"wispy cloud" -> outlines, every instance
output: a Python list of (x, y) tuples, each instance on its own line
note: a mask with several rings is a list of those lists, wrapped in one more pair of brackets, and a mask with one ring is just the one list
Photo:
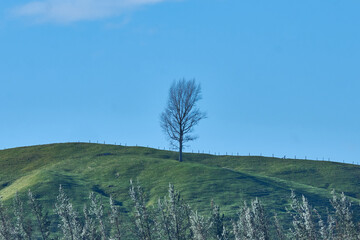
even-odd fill
[(46, 22), (69, 23), (78, 21), (99, 19), (123, 14), (126, 11), (145, 5), (154, 4), (170, 0), (44, 0), (40, 1), (32, 1), (17, 7), (12, 11), (16, 16), (31, 17), (37, 21)]

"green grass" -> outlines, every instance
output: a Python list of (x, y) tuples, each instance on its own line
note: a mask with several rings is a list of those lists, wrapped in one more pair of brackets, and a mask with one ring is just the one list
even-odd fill
[(90, 191), (94, 191), (103, 196), (104, 200), (111, 195), (126, 209), (130, 209), (131, 202), (128, 196), (129, 179), (138, 179), (145, 190), (149, 195), (149, 205), (154, 204), (158, 198), (166, 195), (169, 182), (173, 184), (182, 194), (183, 198), (189, 202), (192, 206), (202, 212), (209, 210), (211, 198), (221, 206), (224, 213), (228, 215), (234, 215), (243, 202), (259, 197), (270, 212), (276, 211), (281, 215), (288, 203), (291, 188), (299, 195), (303, 194), (308, 198), (310, 203), (323, 211), (329, 206), (330, 191), (334, 188), (340, 192), (345, 192), (355, 202), (360, 203), (360, 167), (355, 165), (318, 161), (273, 158), (263, 157), (249, 157), (217, 156), (205, 154), (184, 154), (184, 162), (180, 163), (177, 160), (178, 153), (141, 147), (128, 147), (98, 144), (78, 143), (65, 143), (26, 147), (10, 149), (0, 151), (0, 194), (6, 203), (10, 203), (12, 198), (17, 191), (23, 196), (28, 189), (32, 190), (36, 195), (48, 208), (53, 207), (59, 185), (62, 184), (71, 197), (74, 204), (80, 209), (86, 200)]

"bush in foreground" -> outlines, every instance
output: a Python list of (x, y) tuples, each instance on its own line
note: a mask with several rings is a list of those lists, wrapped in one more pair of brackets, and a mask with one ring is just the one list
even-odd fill
[(299, 200), (292, 191), (290, 198), (290, 207), (285, 210), (292, 220), (291, 227), (285, 231), (277, 216), (268, 216), (260, 200), (257, 198), (249, 203), (244, 203), (235, 219), (225, 221), (225, 216), (221, 214), (220, 207), (211, 201), (211, 212), (206, 216), (201, 215), (182, 199), (180, 194), (170, 183), (167, 196), (158, 199), (158, 203), (150, 207), (146, 205), (147, 197), (140, 185), (130, 181), (129, 194), (133, 204), (133, 210), (130, 218), (125, 217), (110, 196), (109, 209), (105, 209), (101, 199), (94, 194), (90, 193), (88, 206), (84, 205), (82, 215), (75, 211), (69, 197), (68, 197), (61, 185), (54, 209), (56, 219), (52, 219), (58, 225), (52, 230), (49, 215), (35, 198), (29, 189), (28, 196), (28, 206), (32, 211), (24, 212), (24, 204), (17, 194), (14, 198), (12, 207), (6, 209), (0, 200), (0, 239), (10, 240), (35, 239), (48, 240), (52, 239), (81, 240), (119, 240), (128, 239), (151, 240), (236, 240), (262, 240), (275, 239), (284, 240), (288, 239), (311, 240), (325, 239), (330, 240), (360, 240), (359, 223), (355, 224), (352, 218), (351, 202), (344, 194), (338, 195), (333, 191), (330, 201), (333, 208), (332, 212), (328, 211), (326, 218), (322, 218), (316, 209), (312, 207), (304, 196)]

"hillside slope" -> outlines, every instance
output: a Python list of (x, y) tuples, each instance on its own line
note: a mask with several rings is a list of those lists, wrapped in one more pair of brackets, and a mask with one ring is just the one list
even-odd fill
[(226, 214), (235, 214), (237, 209), (245, 201), (260, 197), (267, 209), (271, 211), (283, 212), (292, 188), (298, 195), (302, 194), (308, 197), (311, 204), (318, 206), (323, 210), (329, 205), (329, 194), (332, 188), (341, 191), (352, 197), (353, 201), (360, 202), (360, 167), (347, 164), (313, 161), (259, 157), (242, 157), (218, 156), (203, 154), (184, 154), (184, 162), (180, 163), (176, 160), (177, 152), (165, 151), (140, 147), (127, 147), (111, 145), (80, 143), (64, 143), (8, 149), (0, 151), (0, 194), (6, 202), (17, 192), (24, 194), (29, 188), (49, 207), (53, 206), (60, 183), (69, 192), (74, 203), (80, 208), (91, 190), (103, 195), (104, 199), (111, 195), (128, 210), (130, 203), (128, 195), (129, 179), (138, 179), (149, 195), (149, 204), (153, 203), (160, 197), (166, 195), (168, 184), (172, 183), (192, 206), (202, 211), (208, 210), (211, 199), (218, 203)]

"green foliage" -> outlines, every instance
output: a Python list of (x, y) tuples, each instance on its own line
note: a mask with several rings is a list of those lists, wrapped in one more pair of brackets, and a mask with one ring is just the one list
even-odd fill
[(170, 239), (183, 240), (191, 238), (193, 236), (193, 232), (190, 228), (191, 225), (190, 220), (190, 214), (191, 210), (189, 205), (182, 199), (180, 193), (174, 189), (174, 185), (169, 184), (168, 197), (164, 197), (163, 200), (159, 198), (156, 212), (158, 216), (156, 220), (158, 232), (160, 238), (165, 239)]
[(205, 240), (210, 239), (210, 231), (212, 223), (211, 223), (210, 219), (207, 218), (203, 216), (199, 215), (197, 211), (192, 211), (190, 216), (191, 228), (191, 229), (193, 233), (193, 239), (196, 240)]
[(225, 218), (224, 214), (221, 214), (220, 212), (220, 208), (212, 199), (211, 204), (212, 211), (211, 215), (212, 229), (213, 235), (217, 237), (217, 239), (222, 240), (226, 239), (227, 238), (226, 233), (224, 222), (225, 221), (224, 217)]
[(95, 192), (91, 192), (89, 196), (90, 202), (90, 204), (89, 213), (95, 217), (96, 221), (96, 222), (99, 226), (102, 240), (106, 240), (108, 235), (107, 233), (105, 224), (104, 219), (104, 207), (101, 201), (102, 200), (93, 193)]
[(50, 229), (50, 221), (48, 217), (48, 212), (45, 212), (44, 214), (43, 208), (40, 202), (34, 197), (32, 192), (29, 189), (28, 193), (29, 203), (31, 207), (31, 209), (36, 218), (37, 225), (36, 223), (36, 225), (39, 229), (40, 234), (41, 232), (41, 238), (42, 240), (46, 240), (49, 239)]
[(16, 194), (13, 200), (13, 210), (15, 218), (14, 229), (14, 237), (19, 240), (24, 239), (28, 239), (30, 240), (32, 237), (32, 230), (31, 223), (25, 219), (23, 204), (18, 195), (19, 194)]
[(110, 215), (110, 222), (112, 225), (114, 230), (112, 234), (111, 235), (111, 239), (114, 239), (119, 240), (123, 239), (124, 233), (123, 225), (122, 220), (120, 214), (119, 207), (115, 205), (115, 204), (112, 197), (110, 196), (109, 200), (110, 202), (110, 209), (111, 211), (109, 217)]
[(309, 204), (307, 199), (302, 195), (302, 202), (299, 202), (295, 195), (293, 191), (291, 193), (291, 208), (287, 210), (292, 217), (293, 230), (291, 228), (291, 238), (295, 239), (304, 240), (314, 240), (318, 239), (317, 232), (314, 221), (314, 214), (315, 210)]
[[(0, 239), (13, 240), (32, 239), (32, 233), (36, 236), (45, 236), (50, 239), (55, 239), (60, 231), (60, 239), (83, 240), (97, 240), (130, 239), (149, 240), (153, 239), (164, 240), (180, 239), (185, 240), (249, 240), (294, 239), (298, 240), (307, 239), (339, 240), (341, 239), (358, 240), (360, 230), (352, 220), (352, 212), (351, 205), (347, 197), (343, 193), (339, 198), (334, 191), (331, 201), (334, 208), (335, 218), (328, 212), (328, 222), (324, 223), (319, 213), (309, 205), (307, 199), (303, 196), (300, 202), (292, 191), (290, 196), (291, 206), (287, 211), (292, 218), (292, 228), (285, 233), (275, 214), (273, 223), (269, 221), (269, 217), (258, 198), (252, 201), (250, 205), (246, 204), (240, 209), (238, 219), (232, 221), (233, 225), (233, 231), (229, 233), (226, 230), (227, 221), (220, 211), (220, 207), (212, 202), (212, 211), (209, 217), (200, 214), (195, 210), (191, 210), (189, 205), (180, 197), (180, 193), (176, 191), (173, 185), (169, 185), (169, 195), (160, 200), (157, 208), (147, 208), (145, 204), (146, 195), (139, 184), (134, 184), (130, 181), (129, 195), (133, 202), (133, 230), (125, 235), (123, 225), (120, 218), (118, 209), (110, 199), (110, 218), (104, 218), (105, 209), (100, 198), (91, 192), (88, 200), (90, 205), (89, 209), (84, 206), (82, 218), (73, 208), (69, 198), (60, 184), (60, 186), (54, 210), (60, 223), (53, 233), (46, 231), (45, 234), (40, 235), (41, 229), (47, 229), (48, 220), (30, 222), (26, 220), (23, 203), (17, 194), (12, 207), (14, 217), (10, 218), (2, 204), (0, 210)], [(37, 205), (37, 201), (29, 191), (30, 205)], [(36, 215), (40, 211), (31, 210)], [(317, 225), (314, 219), (318, 218)]]
[(148, 240), (154, 239), (153, 235), (154, 229), (154, 223), (146, 206), (146, 196), (141, 187), (138, 183), (134, 185), (131, 179), (130, 181), (130, 188), (129, 193), (132, 200), (134, 204), (134, 215), (135, 227), (136, 233), (139, 239)]
[(83, 211), (84, 218), (84, 222), (82, 230), (81, 235), (83, 239), (94, 240), (98, 239), (99, 237), (99, 235), (97, 230), (96, 223), (95, 219), (91, 216), (91, 214), (87, 208), (85, 204), (84, 206)]
[(3, 204), (0, 196), (0, 235), (1, 239), (9, 240), (12, 239), (14, 230), (13, 229), (7, 212), (3, 205)]
[(285, 236), (283, 228), (279, 222), (278, 218), (276, 213), (275, 212), (274, 218), (274, 222), (276, 231), (276, 235), (275, 235), (278, 240), (285, 240), (286, 238), (286, 236)]
[(356, 230), (355, 225), (353, 222), (352, 217), (353, 219), (353, 214), (351, 209), (352, 205), (348, 198), (342, 193), (339, 198), (333, 190), (332, 195), (331, 203), (335, 211), (335, 222), (337, 233), (337, 237), (341, 239), (345, 239), (354, 240), (358, 239), (359, 234)]
[(244, 239), (245, 240), (269, 240), (269, 229), (267, 217), (264, 209), (261, 203), (257, 197), (255, 200), (251, 201), (251, 206), (248, 206), (245, 201), (244, 204), (239, 213), (239, 219), (233, 223), (233, 230), (236, 240)]
[(62, 231), (64, 239), (79, 240), (81, 239), (81, 227), (79, 221), (77, 212), (74, 210), (69, 198), (65, 193), (61, 185), (60, 184), (59, 192), (59, 196), (58, 194), (56, 205), (55, 203), (56, 212), (60, 218), (61, 222), (59, 226)]

